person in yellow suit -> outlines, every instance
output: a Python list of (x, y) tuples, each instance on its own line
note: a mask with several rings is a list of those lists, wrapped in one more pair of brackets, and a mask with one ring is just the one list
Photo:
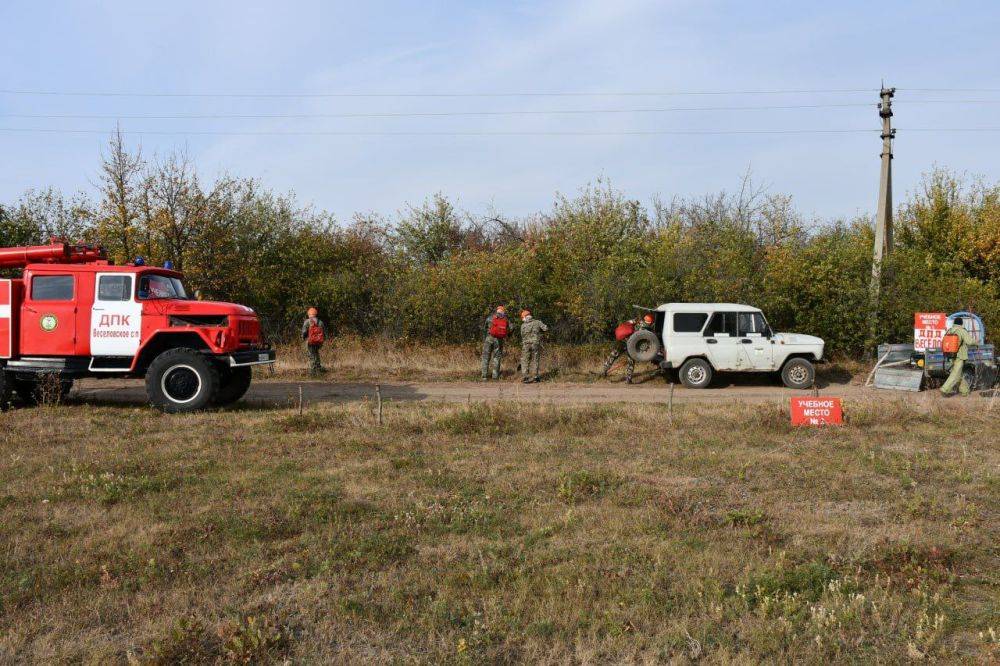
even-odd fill
[(954, 359), (950, 373), (946, 381), (940, 390), (943, 397), (952, 397), (957, 392), (964, 396), (968, 396), (972, 391), (963, 374), (964, 366), (969, 357), (968, 349), (970, 344), (976, 344), (970, 332), (965, 328), (961, 317), (956, 317), (951, 326), (944, 335), (956, 335), (961, 341), (959, 349)]

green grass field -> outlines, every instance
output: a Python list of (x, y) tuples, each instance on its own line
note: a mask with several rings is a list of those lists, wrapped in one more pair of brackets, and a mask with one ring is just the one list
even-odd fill
[(847, 404), (848, 426), (819, 430), (793, 430), (781, 405), (683, 406), (672, 417), (659, 405), (568, 407), (507, 403), (488, 405), (387, 404), (381, 429), (366, 405), (260, 410), (165, 416), (146, 409), (75, 405), (14, 410), (0, 415), (0, 662), (141, 663), (423, 663), (794, 662), (943, 660), (982, 663), (1000, 659), (1000, 451), (1000, 413), (975, 412), (959, 400), (907, 403), (893, 399), (881, 404)]

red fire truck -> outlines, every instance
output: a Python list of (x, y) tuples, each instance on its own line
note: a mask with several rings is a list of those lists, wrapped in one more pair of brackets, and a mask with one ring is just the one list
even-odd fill
[(0, 405), (7, 405), (15, 392), (25, 402), (36, 401), (43, 385), (67, 392), (76, 378), (145, 378), (150, 403), (164, 411), (174, 413), (226, 405), (241, 399), (251, 384), (252, 366), (275, 363), (275, 351), (262, 342), (259, 318), (251, 308), (236, 304), (193, 300), (186, 295), (180, 272), (145, 265), (140, 260), (128, 265), (113, 265), (99, 246), (77, 245), (54, 241), (50, 245), (0, 249), (0, 269), (23, 269), (20, 279), (0, 279)]

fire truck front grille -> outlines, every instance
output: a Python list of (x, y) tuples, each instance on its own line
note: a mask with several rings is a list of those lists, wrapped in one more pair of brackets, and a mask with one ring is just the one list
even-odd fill
[(255, 344), (259, 342), (260, 330), (260, 322), (256, 319), (239, 319), (237, 325), (237, 334), (241, 344)]

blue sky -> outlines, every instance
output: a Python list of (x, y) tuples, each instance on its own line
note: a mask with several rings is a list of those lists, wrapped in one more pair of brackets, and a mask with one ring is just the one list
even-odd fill
[[(1000, 104), (907, 104), (907, 100), (1000, 100), (1000, 5), (994, 2), (743, 2), (622, 0), (611, 2), (169, 2), (36, 2), (7, 0), (0, 8), (0, 89), (190, 93), (458, 93), (876, 89), (882, 78), (898, 87), (895, 188), (897, 200), (919, 184), (920, 174), (938, 165), (1000, 181), (1000, 133), (906, 133), (906, 127), (1000, 127)], [(696, 135), (692, 136), (129, 136), (149, 155), (186, 147), (205, 177), (227, 172), (258, 179), (348, 220), (353, 211), (392, 212), (440, 191), (475, 213), (493, 207), (509, 216), (549, 209), (557, 191), (571, 194), (600, 176), (640, 201), (734, 189), (747, 168), (773, 192), (790, 194), (804, 215), (825, 218), (871, 215), (877, 191), (879, 138), (874, 134)], [(580, 110), (861, 103), (878, 101), (876, 92), (781, 95), (610, 97), (139, 98), (0, 94), (0, 127), (112, 131), (119, 116), (161, 114), (306, 114)], [(877, 129), (875, 106), (842, 108), (559, 115), (290, 119), (121, 119), (123, 130), (289, 132), (595, 132), (734, 129)], [(30, 186), (92, 191), (104, 134), (44, 134), (0, 132), (0, 201), (11, 201)], [(15, 114), (106, 115), (100, 119), (13, 118)], [(920, 92), (913, 88), (993, 88), (996, 92)]]

